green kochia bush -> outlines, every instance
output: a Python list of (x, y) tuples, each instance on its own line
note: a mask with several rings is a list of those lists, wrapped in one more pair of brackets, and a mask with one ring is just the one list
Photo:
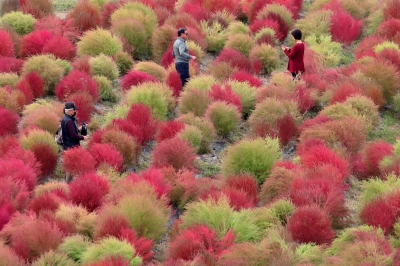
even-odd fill
[(260, 138), (252, 140), (243, 140), (228, 148), (223, 159), (222, 168), (222, 172), (224, 176), (228, 176), (243, 173), (252, 175), (260, 186), (268, 175), (273, 165), (281, 156), (281, 152), (279, 146), (279, 140), (268, 137), (264, 140)]
[(62, 252), (66, 254), (75, 261), (80, 262), (82, 258), (82, 256), (88, 248), (88, 247), (93, 244), (86, 238), (81, 235), (72, 235), (74, 236), (70, 236), (63, 239), (63, 243), (58, 247), (58, 251)]
[(79, 265), (76, 263), (66, 255), (62, 253), (55, 252), (51, 250), (41, 255), (39, 259), (32, 263), (32, 266), (36, 266), (53, 265), (74, 266)]
[(239, 112), (236, 107), (230, 104), (223, 102), (218, 101), (211, 104), (208, 108), (205, 115), (208, 120), (212, 122), (217, 133), (222, 136), (227, 136), (231, 132), (235, 130), (239, 121), (241, 116)]
[(100, 242), (89, 247), (83, 255), (82, 259), (82, 263), (86, 265), (92, 263), (101, 261), (103, 259), (110, 257), (118, 257), (120, 256), (125, 259), (129, 260), (129, 265), (134, 266), (142, 264), (142, 260), (139, 256), (135, 256), (135, 250), (133, 246), (127, 242), (119, 240), (114, 237), (110, 237), (101, 240)]
[(117, 79), (119, 74), (117, 65), (116, 64), (111, 58), (103, 54), (98, 55), (89, 59), (89, 63), (91, 68), (92, 73), (95, 75), (100, 75), (104, 76), (110, 80), (112, 81), (113, 80)]
[(341, 44), (336, 42), (332, 41), (332, 37), (329, 35), (321, 35), (313, 34), (305, 38), (305, 41), (313, 51), (320, 55), (324, 57), (324, 63), (326, 67), (337, 67), (343, 59), (343, 54)]
[(99, 75), (100, 76), (97, 75), (92, 78), (96, 81), (96, 82), (100, 92), (100, 96), (103, 101), (116, 102), (117, 102), (118, 98), (118, 97), (114, 91), (113, 92), (112, 84), (105, 76)]
[(77, 45), (77, 52), (79, 56), (89, 55), (94, 56), (100, 55), (102, 53), (106, 55), (113, 56), (118, 52), (122, 52), (122, 43), (118, 37), (112, 35), (109, 31), (102, 29), (98, 28), (98, 29), (85, 32), (81, 39)]
[(4, 24), (11, 26), (18, 34), (23, 35), (27, 34), (33, 31), (34, 24), (37, 20), (30, 14), (24, 14), (21, 12), (11, 12), (6, 14), (1, 18), (1, 22)]

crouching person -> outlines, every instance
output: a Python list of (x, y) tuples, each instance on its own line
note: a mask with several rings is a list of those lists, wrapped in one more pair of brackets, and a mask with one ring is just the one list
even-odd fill
[[(87, 139), (87, 136), (83, 136), (79, 134), (78, 122), (75, 117), (78, 109), (73, 102), (65, 102), (64, 113), (65, 115), (61, 122), (62, 135), (63, 145), (63, 150), (65, 151), (69, 149), (80, 145), (80, 141)], [(73, 177), (72, 173), (66, 171), (66, 182), (68, 183), (72, 181)]]

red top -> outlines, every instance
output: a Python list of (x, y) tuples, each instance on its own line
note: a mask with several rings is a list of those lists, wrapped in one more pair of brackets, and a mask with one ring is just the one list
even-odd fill
[(303, 72), (305, 71), (304, 64), (304, 49), (305, 51), (304, 43), (297, 43), (290, 49), (284, 50), (285, 54), (289, 57), (288, 67), (287, 70), (288, 70), (292, 73)]

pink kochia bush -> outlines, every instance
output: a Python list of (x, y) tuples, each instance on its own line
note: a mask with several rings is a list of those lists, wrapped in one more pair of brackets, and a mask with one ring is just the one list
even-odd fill
[[(135, 255), (136, 255), (140, 256), (143, 260), (144, 261), (150, 261), (153, 257), (154, 253), (152, 250), (153, 244), (153, 240), (151, 239), (147, 239), (143, 237), (139, 237), (135, 231), (131, 229), (122, 229), (120, 233), (119, 237), (121, 240), (125, 240), (133, 246), (134, 246), (135, 250)], [(114, 265), (116, 264), (111, 264)]]
[(0, 179), (11, 178), (15, 182), (20, 184), (24, 184), (28, 190), (32, 191), (37, 183), (37, 176), (34, 170), (27, 165), (20, 159), (0, 159)]
[(126, 75), (121, 78), (121, 86), (124, 91), (130, 90), (131, 86), (136, 86), (146, 82), (156, 82), (158, 81), (155, 77), (148, 74), (147, 73), (135, 70), (130, 70)]
[(236, 68), (240, 70), (249, 71), (247, 70), (252, 69), (250, 60), (245, 56), (239, 52), (233, 49), (229, 48), (224, 48), (213, 63), (215, 65), (222, 62), (228, 63), (232, 68)]
[(80, 176), (70, 184), (70, 196), (72, 201), (76, 204), (81, 205), (91, 212), (101, 206), (104, 200), (105, 196), (109, 193), (111, 186), (108, 180), (104, 178), (93, 173)]
[(335, 234), (331, 226), (331, 223), (326, 213), (317, 206), (305, 206), (297, 209), (291, 217), (289, 218), (287, 226), (289, 231), (291, 235), (294, 240), (300, 243), (308, 243), (325, 244), (329, 244), (334, 238)]
[(14, 134), (18, 133), (18, 128), (19, 116), (16, 114), (7, 109), (0, 107), (0, 126), (1, 124), (0, 131), (0, 137), (4, 136), (8, 134)]
[(114, 168), (115, 170), (120, 171), (122, 170), (123, 163), (123, 159), (122, 155), (115, 147), (115, 146), (108, 144), (103, 144), (95, 143), (90, 146), (89, 152), (93, 157), (95, 161), (95, 166), (96, 168), (103, 164), (109, 165), (110, 166)]
[(230, 77), (233, 81), (234, 80), (241, 82), (246, 82), (250, 84), (251, 86), (256, 87), (260, 87), (263, 85), (263, 81), (259, 78), (246, 71), (242, 71), (244, 70), (233, 73)]
[(159, 126), (159, 130), (157, 136), (157, 142), (161, 142), (161, 141), (175, 137), (177, 134), (185, 128), (185, 124), (182, 122), (174, 120), (163, 123), (162, 122)]
[(10, 35), (7, 31), (3, 30), (0, 30), (0, 37), (1, 41), (0, 48), (0, 56), (9, 57), (13, 57), (14, 55), (14, 43)]
[(20, 56), (23, 57), (28, 57), (34, 55), (41, 54), (43, 49), (48, 42), (53, 36), (49, 31), (45, 30), (38, 30), (40, 31), (35, 31), (23, 37), (22, 40), (20, 51)]
[(189, 169), (194, 169), (195, 152), (193, 148), (189, 145), (187, 141), (184, 141), (177, 137), (173, 137), (175, 138), (165, 140), (159, 143), (155, 149), (153, 154), (152, 165), (154, 167), (160, 167), (171, 166), (176, 170), (184, 168)]
[(92, 155), (82, 147), (78, 146), (78, 147), (71, 148), (65, 151), (63, 155), (63, 158), (62, 165), (65, 171), (77, 175), (93, 172), (95, 168), (96, 162)]
[(379, 227), (383, 230), (385, 234), (389, 234), (391, 230), (393, 225), (396, 221), (397, 216), (395, 210), (386, 199), (379, 198), (365, 205), (362, 210), (360, 216), (360, 220), (364, 223), (375, 227)]
[(21, 72), (24, 62), (23, 60), (12, 57), (4, 57), (0, 56), (0, 73), (7, 73), (12, 72), (17, 73), (19, 74)]
[(216, 84), (214, 85), (213, 85), (210, 92), (209, 93), (210, 98), (214, 101), (222, 101), (228, 103), (226, 104), (231, 104), (235, 106), (240, 113), (242, 110), (242, 104), (239, 95), (233, 91), (231, 87), (229, 85), (225, 85), (224, 89), (221, 85)]
[(165, 179), (161, 170), (153, 168), (149, 168), (149, 169), (143, 172), (141, 172), (140, 176), (134, 173), (129, 175), (126, 179), (134, 183), (139, 182), (144, 180), (146, 182), (153, 186), (159, 198), (163, 195), (168, 196), (172, 189), (172, 187), (170, 183)]
[(39, 98), (44, 96), (45, 95), (44, 82), (40, 76), (37, 72), (30, 72), (30, 73), (21, 78), (20, 82), (15, 86), (19, 89), (24, 88), (24, 90), (28, 90), (31, 94), (33, 99)]
[(174, 70), (170, 72), (167, 77), (166, 82), (169, 87), (173, 92), (173, 96), (176, 98), (178, 98), (182, 90), (182, 83), (180, 78), (180, 74), (176, 71)]
[(72, 94), (79, 92), (87, 92), (91, 96), (93, 101), (95, 102), (99, 100), (99, 94), (97, 85), (95, 81), (87, 74), (83, 72), (74, 70), (70, 72), (67, 76), (62, 79), (56, 89), (56, 95), (59, 100), (63, 101)]
[(49, 40), (43, 48), (42, 52), (45, 54), (49, 53), (54, 55), (58, 58), (66, 60), (72, 60), (76, 55), (76, 48), (72, 42), (67, 38), (62, 36), (56, 36)]
[(128, 114), (126, 120), (132, 124), (140, 128), (141, 135), (136, 137), (142, 145), (147, 142), (154, 139), (158, 128), (158, 124), (156, 119), (152, 117), (151, 109), (147, 106), (143, 104), (136, 104), (132, 105)]
[(344, 11), (334, 12), (331, 17), (331, 23), (330, 32), (332, 36), (333, 41), (343, 43), (349, 45), (359, 37), (361, 33), (362, 29), (362, 22), (352, 17), (348, 12)]

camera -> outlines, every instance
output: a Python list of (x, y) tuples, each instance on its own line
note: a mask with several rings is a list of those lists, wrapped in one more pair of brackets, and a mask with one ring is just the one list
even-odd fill
[(82, 124), (81, 134), (82, 136), (86, 136), (87, 134), (87, 132), (88, 128), (86, 123), (84, 121)]

